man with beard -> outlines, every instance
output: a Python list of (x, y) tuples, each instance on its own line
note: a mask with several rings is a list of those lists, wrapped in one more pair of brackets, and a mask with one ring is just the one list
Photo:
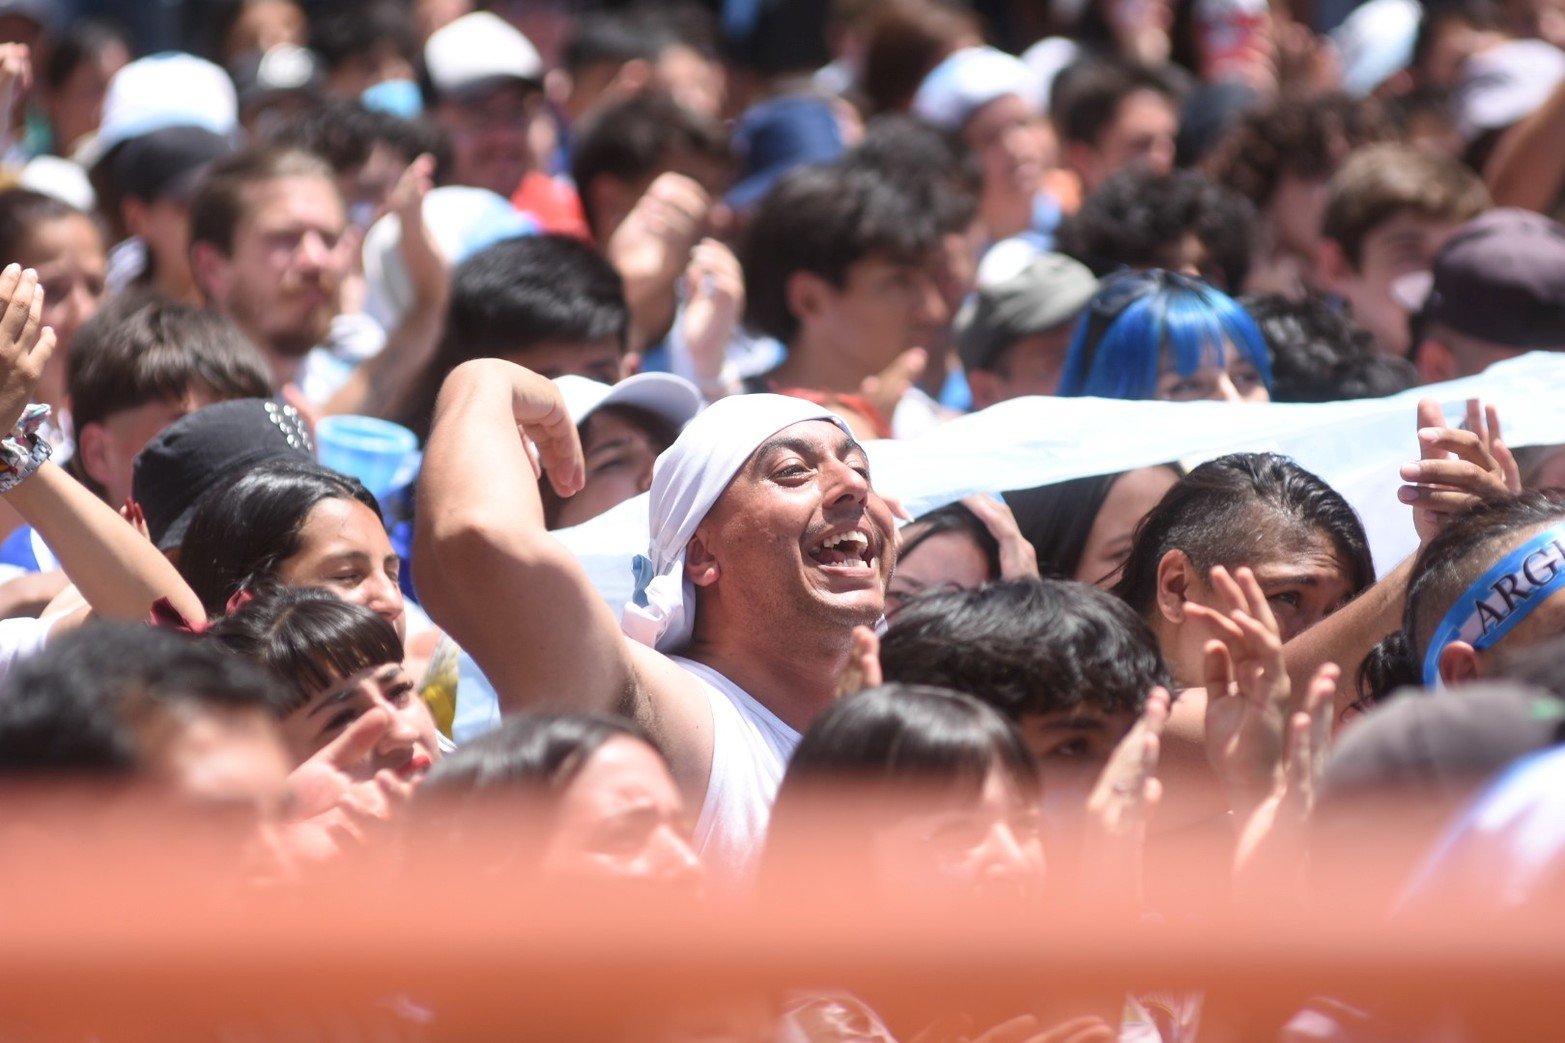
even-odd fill
[(298, 382), (302, 362), (311, 349), (325, 342), (340, 308), (340, 286), (351, 265), (354, 237), (349, 235), (346, 211), (331, 167), (322, 159), (300, 150), (263, 148), (243, 151), (214, 163), (191, 203), (191, 268), (197, 285), (210, 306), (230, 319), (261, 349), (271, 367), (275, 388)]
[(507, 714), (549, 705), (581, 711), (624, 714), (642, 723), (664, 753), (690, 805), (701, 809), (694, 836), (704, 860), (719, 879), (742, 880), (758, 852), (785, 764), (803, 731), (830, 702), (853, 647), (852, 628), (879, 620), (894, 557), (892, 515), (870, 483), (867, 457), (839, 418), (804, 400), (772, 394), (725, 398), (696, 417), (656, 463), (650, 496), (650, 554), (636, 560), (637, 590), (621, 628), (573, 555), (546, 531), (539, 486), (524, 435), (535, 444), (554, 490), (566, 497), (582, 488), (584, 469), (577, 433), (556, 386), (532, 372), (498, 359), (479, 359), (456, 368), (443, 387), (419, 485), (415, 561), (417, 584), (430, 614), (473, 656), (493, 683)]

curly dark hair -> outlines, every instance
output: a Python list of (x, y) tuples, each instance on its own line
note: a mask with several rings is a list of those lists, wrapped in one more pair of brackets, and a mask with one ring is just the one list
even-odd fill
[(1057, 236), (1058, 249), (1084, 263), (1101, 277), (1121, 268), (1179, 268), (1174, 256), (1187, 235), (1194, 235), (1205, 249), (1206, 261), (1199, 275), (1217, 287), (1237, 294), (1247, 277), (1258, 226), (1256, 210), (1248, 200), (1195, 170), (1176, 170), (1163, 176), (1135, 168), (1118, 171), (1087, 197), (1079, 211), (1063, 223)]
[(1259, 294), (1240, 299), (1260, 328), (1272, 357), (1272, 400), (1278, 402), (1324, 402), (1387, 396), (1410, 388), (1419, 383), (1416, 369), (1408, 360), (1386, 355), (1375, 350), (1373, 336), (1338, 309), (1316, 296), (1297, 301), (1280, 294)]
[(1354, 99), (1340, 92), (1315, 96), (1280, 95), (1271, 105), (1247, 113), (1224, 137), (1205, 164), (1205, 169), (1217, 182), (1249, 199), (1259, 209), (1266, 207), (1284, 174), (1306, 179), (1327, 179), (1350, 152), (1366, 144), (1392, 139), (1393, 129), (1380, 105), (1374, 101)]

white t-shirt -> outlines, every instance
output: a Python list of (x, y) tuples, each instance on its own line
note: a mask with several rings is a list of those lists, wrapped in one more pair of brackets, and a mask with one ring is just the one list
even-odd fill
[(750, 879), (763, 846), (773, 803), (788, 762), (802, 736), (723, 675), (702, 664), (678, 657), (669, 658), (698, 681), (713, 715), (713, 753), (707, 789), (695, 828), (694, 841), (708, 871), (720, 884), (739, 885)]
[[(704, 665), (678, 656), (669, 658), (700, 684), (713, 718), (713, 754), (707, 788), (695, 829), (695, 844), (709, 873), (722, 884), (739, 885), (748, 879), (763, 846), (773, 801), (789, 760), (801, 735), (724, 676)], [(501, 721), (499, 702), (492, 686), (466, 652), (460, 652), (455, 718), (452, 733), (456, 746), (494, 729)]]
[(67, 612), (39, 618), (21, 617), (0, 620), (0, 683), (3, 683), (17, 663), (41, 651), (46, 644), (54, 626)]

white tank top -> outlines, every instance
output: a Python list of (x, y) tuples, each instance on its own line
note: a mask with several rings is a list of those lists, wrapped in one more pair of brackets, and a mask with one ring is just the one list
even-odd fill
[(695, 829), (695, 844), (710, 875), (723, 884), (741, 884), (751, 875), (763, 845), (773, 802), (789, 759), (801, 736), (731, 681), (705, 665), (678, 657), (669, 658), (698, 681), (713, 715), (712, 758), (707, 789)]

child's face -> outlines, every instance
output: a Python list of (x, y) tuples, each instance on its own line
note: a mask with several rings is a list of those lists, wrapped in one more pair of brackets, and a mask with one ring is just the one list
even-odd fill
[(667, 447), (662, 438), (612, 406), (594, 412), (580, 428), (587, 483), (575, 495), (562, 501), (554, 522), (554, 528), (563, 528), (583, 523), (650, 489), (654, 461)]
[(1440, 246), (1458, 226), (1457, 222), (1427, 217), (1403, 210), (1393, 215), (1371, 230), (1363, 241), (1357, 270), (1347, 274), (1338, 290), (1348, 300), (1354, 320), (1374, 335), (1378, 348), (1385, 353), (1406, 357), (1409, 345), (1409, 313), (1393, 294), (1392, 286), (1401, 276), (1429, 270)]
[(1074, 708), (1042, 714), (1025, 714), (1018, 723), (1024, 738), (1038, 760), (1046, 804), (1053, 806), (1071, 805), (1080, 808), (1115, 747), (1135, 723), (1136, 715), (1129, 710), (1110, 714), (1082, 703)]
[(107, 502), (116, 507), (131, 497), (135, 459), (148, 442), (175, 421), (188, 414), (223, 399), (206, 385), (196, 382), (180, 398), (153, 400), (109, 415), (100, 422), (84, 425), (78, 437), (78, 451), (87, 474), (104, 488)]
[(284, 743), (294, 764), (302, 763), (338, 737), (355, 719), (376, 708), (388, 712), (391, 724), (377, 743), (367, 766), (370, 772), (388, 769), (409, 782), (423, 777), (440, 754), (432, 716), (400, 663), (386, 663), (362, 670), (348, 678), (343, 678), (313, 694), (309, 701), (280, 722)]

